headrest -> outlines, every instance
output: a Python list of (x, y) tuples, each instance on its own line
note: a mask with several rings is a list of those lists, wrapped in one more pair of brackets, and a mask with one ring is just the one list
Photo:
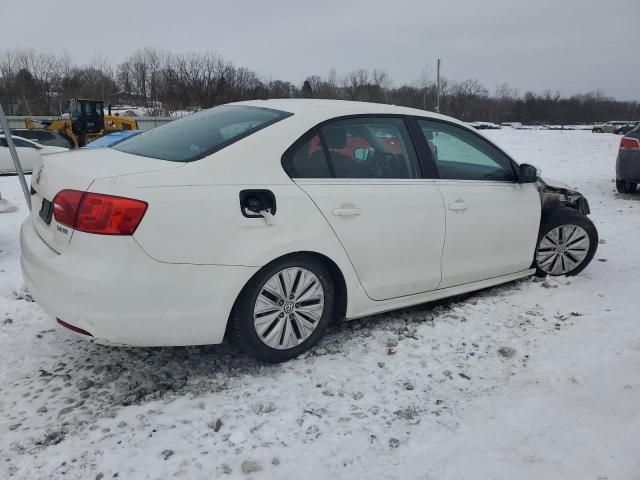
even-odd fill
[(341, 149), (345, 147), (347, 143), (347, 133), (345, 128), (341, 127), (335, 127), (327, 129), (323, 132), (329, 149)]

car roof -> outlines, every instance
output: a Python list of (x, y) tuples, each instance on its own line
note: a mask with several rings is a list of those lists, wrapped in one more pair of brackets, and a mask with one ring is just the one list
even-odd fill
[(302, 114), (308, 114), (315, 117), (328, 119), (342, 116), (366, 114), (399, 115), (416, 116), (442, 120), (466, 126), (465, 123), (453, 118), (433, 112), (412, 108), (386, 104), (341, 100), (315, 99), (270, 99), (266, 100), (255, 100), (233, 103), (228, 105), (244, 105), (286, 111), (295, 115)]

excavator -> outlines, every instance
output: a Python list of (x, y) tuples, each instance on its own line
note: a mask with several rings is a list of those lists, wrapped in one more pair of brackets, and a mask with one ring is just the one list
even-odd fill
[(28, 129), (41, 129), (58, 132), (68, 140), (71, 148), (79, 148), (96, 139), (115, 131), (130, 130), (138, 130), (136, 119), (111, 115), (110, 105), (108, 115), (104, 115), (104, 101), (81, 99), (72, 99), (67, 102), (68, 117), (51, 121), (37, 121), (28, 116), (25, 120), (25, 124)]

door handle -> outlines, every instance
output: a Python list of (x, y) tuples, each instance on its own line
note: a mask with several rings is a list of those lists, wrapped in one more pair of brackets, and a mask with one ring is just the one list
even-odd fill
[(361, 209), (355, 207), (351, 207), (343, 206), (344, 207), (333, 209), (331, 213), (335, 216), (353, 216), (360, 215), (361, 213)]
[(457, 213), (461, 213), (467, 210), (468, 210), (469, 206), (461, 199), (459, 199), (454, 202), (448, 205), (448, 208), (453, 211)]

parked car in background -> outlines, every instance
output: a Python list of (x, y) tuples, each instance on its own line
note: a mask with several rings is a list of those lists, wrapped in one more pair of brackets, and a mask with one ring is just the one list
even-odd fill
[(96, 148), (104, 148), (111, 147), (118, 144), (127, 139), (133, 137), (142, 133), (142, 130), (130, 130), (126, 131), (120, 131), (111, 133), (95, 140), (89, 143), (81, 148), (87, 149)]
[(640, 181), (640, 126), (637, 126), (635, 129), (627, 133), (622, 137), (616, 162), (616, 188), (619, 193), (631, 193), (635, 192)]
[[(33, 170), (34, 166), (40, 162), (40, 158), (44, 155), (68, 151), (70, 149), (60, 147), (43, 145), (28, 139), (12, 136), (13, 140), (23, 171), (29, 173)], [(16, 172), (12, 157), (4, 134), (0, 134), (0, 174), (15, 174)]]
[(592, 133), (612, 133), (618, 128), (628, 124), (630, 121), (610, 121), (605, 123), (592, 126)]
[(477, 290), (533, 275), (575, 275), (593, 259), (598, 243), (597, 231), (587, 216), (589, 208), (585, 197), (570, 188), (538, 179), (535, 167), (518, 164), (493, 143), (466, 124), (449, 117), (410, 108), (360, 102), (282, 99), (245, 102), (214, 107), (150, 130), (110, 148), (87, 150), (46, 157), (33, 182), (32, 212), (21, 228), (21, 262), (24, 279), (35, 301), (61, 325), (101, 344), (141, 346), (219, 344), (226, 334), (245, 352), (266, 362), (290, 360), (313, 346), (333, 319), (352, 319)]
[(470, 123), (471, 126), (478, 130), (501, 129), (501, 125), (500, 125), (490, 122), (475, 121)]
[(615, 129), (613, 133), (623, 135), (633, 130), (638, 126), (640, 125), (640, 121), (633, 121), (635, 122), (630, 122), (624, 125), (620, 126)]
[(35, 128), (31, 129), (27, 128), (17, 128), (11, 130), (12, 135), (21, 137), (25, 139), (31, 140), (45, 146), (51, 146), (60, 147), (68, 149), (73, 148), (73, 142), (64, 135), (58, 132), (40, 128)]

